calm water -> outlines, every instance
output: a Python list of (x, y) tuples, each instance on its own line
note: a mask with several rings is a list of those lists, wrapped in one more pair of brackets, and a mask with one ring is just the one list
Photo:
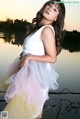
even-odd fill
[[(80, 92), (80, 52), (75, 52), (71, 53), (67, 50), (65, 50), (63, 49), (59, 56), (58, 55), (57, 60), (55, 64), (54, 65), (55, 70), (60, 74), (58, 82), (59, 84), (59, 89), (55, 91), (58, 92), (64, 89), (65, 88), (72, 92)], [(54, 119), (79, 119), (80, 117), (80, 95), (76, 94), (76, 95), (67, 94), (69, 95), (61, 94), (63, 95), (50, 95), (50, 101), (46, 101), (47, 109), (45, 105), (44, 108), (44, 113), (43, 118), (46, 119), (52, 119), (54, 116)], [(7, 41), (7, 42), (2, 38), (0, 38), (0, 80), (4, 72), (7, 68), (9, 64), (11, 64), (14, 60), (22, 51), (22, 47), (21, 45), (13, 44), (12, 43)], [(4, 104), (2, 103), (0, 103), (0, 107), (4, 106)], [(0, 37), (3, 36), (3, 34), (1, 34)], [(12, 39), (14, 42), (14, 37)], [(49, 107), (48, 105), (49, 103)], [(46, 113), (47, 112), (49, 113)]]

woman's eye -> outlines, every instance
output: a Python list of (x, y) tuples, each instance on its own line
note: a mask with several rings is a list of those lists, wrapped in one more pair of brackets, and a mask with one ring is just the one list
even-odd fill
[(54, 9), (52, 9), (56, 12), (58, 10)]

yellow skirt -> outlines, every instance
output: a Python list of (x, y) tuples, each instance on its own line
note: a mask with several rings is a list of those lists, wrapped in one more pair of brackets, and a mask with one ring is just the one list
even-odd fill
[(14, 97), (7, 105), (4, 109), (3, 111), (7, 111), (8, 113), (8, 119), (34, 119), (33, 115), (36, 113), (36, 109), (35, 105), (31, 104), (27, 105), (24, 101), (22, 97), (23, 96), (14, 96)]

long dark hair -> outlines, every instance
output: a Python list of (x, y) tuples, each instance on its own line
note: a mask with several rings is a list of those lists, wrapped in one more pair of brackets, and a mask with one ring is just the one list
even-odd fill
[[(57, 20), (53, 22), (52, 26), (54, 27), (55, 33), (56, 45), (57, 55), (60, 53), (62, 48), (61, 49), (61, 45), (63, 37), (63, 29), (64, 25), (65, 11), (65, 7), (63, 3), (61, 2), (56, 2), (57, 5), (58, 3), (59, 8), (59, 12), (60, 10)], [(47, 5), (51, 4), (55, 4), (54, 0), (49, 0), (51, 1), (46, 2), (43, 6), (37, 13), (35, 18), (33, 18), (32, 22), (27, 28), (27, 36), (31, 34), (40, 28), (42, 25), (40, 25), (40, 21), (42, 20), (43, 16), (44, 15), (42, 15), (44, 10)]]

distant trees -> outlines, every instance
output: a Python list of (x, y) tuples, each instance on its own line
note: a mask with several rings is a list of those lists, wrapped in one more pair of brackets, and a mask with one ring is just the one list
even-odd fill
[[(21, 19), (22, 20), (17, 19), (13, 20), (14, 19), (7, 18), (6, 21), (0, 21), (0, 30), (2, 35), (0, 35), (0, 38), (3, 38), (5, 41), (6, 42), (12, 43), (14, 45), (22, 45), (25, 37), (26, 37), (26, 26), (30, 25), (31, 23), (25, 20)], [(64, 30), (64, 38), (62, 42), (62, 48), (69, 51), (70, 52), (80, 52), (80, 32), (76, 31), (77, 30), (69, 31)]]
[(7, 20), (5, 21), (0, 21), (0, 31), (16, 31), (14, 32), (18, 31), (22, 31), (26, 30), (26, 26), (30, 24), (31, 23), (27, 21), (22, 19), (21, 20), (17, 19), (13, 20), (14, 19), (7, 18)]
[(66, 50), (69, 50), (69, 52), (80, 52), (80, 32), (79, 32), (75, 30), (71, 31), (65, 31), (65, 35), (62, 43), (62, 48)]

